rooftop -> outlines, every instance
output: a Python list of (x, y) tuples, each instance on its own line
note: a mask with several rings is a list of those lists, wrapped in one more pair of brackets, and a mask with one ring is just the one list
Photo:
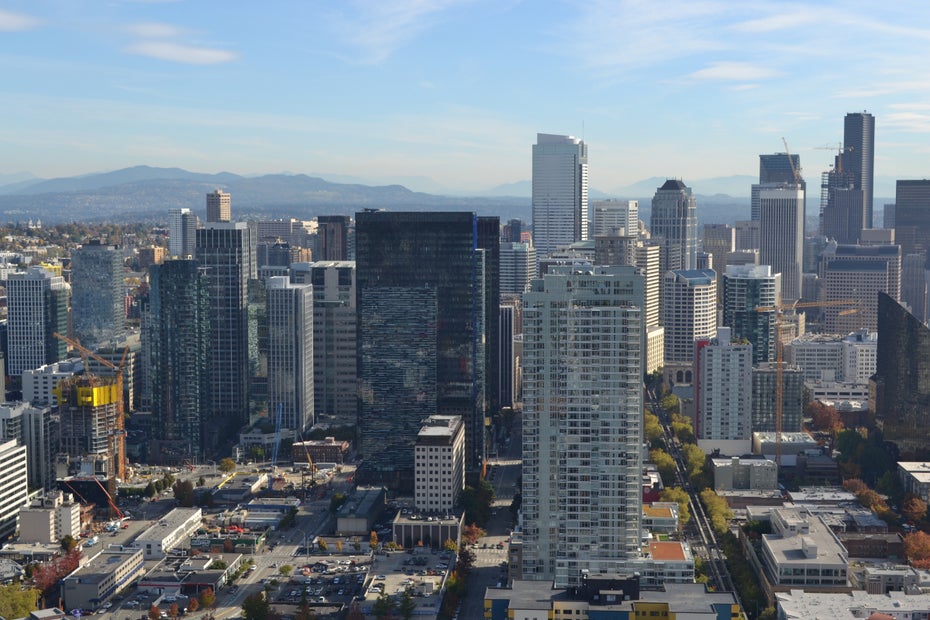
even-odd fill
[(137, 537), (137, 540), (162, 539), (167, 533), (172, 532), (186, 523), (189, 519), (202, 516), (202, 512), (200, 508), (174, 508), (156, 523), (148, 528)]
[(930, 610), (930, 594), (918, 594), (908, 595), (903, 592), (897, 591), (886, 594), (872, 594), (859, 590), (848, 593), (808, 593), (801, 590), (792, 590), (788, 592), (776, 593), (777, 604), (781, 612), (779, 616), (788, 620), (816, 618), (820, 620), (852, 620), (858, 618), (868, 618), (872, 613), (887, 611), (899, 618)]
[(650, 554), (654, 560), (661, 561), (679, 561), (683, 562), (688, 560), (690, 555), (686, 550), (685, 546), (681, 542), (673, 541), (666, 542), (656, 541), (651, 541), (649, 544)]

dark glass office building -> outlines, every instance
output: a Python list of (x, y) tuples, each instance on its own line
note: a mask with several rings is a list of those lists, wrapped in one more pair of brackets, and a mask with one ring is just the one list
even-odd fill
[(884, 431), (884, 439), (895, 443), (901, 452), (926, 451), (930, 446), (930, 329), (887, 294), (880, 292), (878, 296), (878, 338), (876, 372), (872, 379), (870, 393), (874, 394), (876, 421)]
[(412, 488), (415, 439), (425, 417), (436, 414), (462, 415), (466, 426), (466, 470), (474, 475), (482, 468), (485, 452), (486, 370), (486, 268), (487, 252), (481, 249), (482, 225), (474, 213), (428, 213), (367, 211), (356, 214), (359, 403), (358, 408), (359, 449), (364, 459), (356, 479), (363, 483), (383, 483), (397, 489)]

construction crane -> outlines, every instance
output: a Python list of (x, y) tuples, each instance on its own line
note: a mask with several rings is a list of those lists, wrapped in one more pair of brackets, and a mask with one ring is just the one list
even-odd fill
[(783, 136), (782, 139), (785, 149), (790, 168), (791, 168), (793, 178), (796, 185), (800, 186), (802, 181), (800, 168), (796, 167), (792, 158), (786, 139)]
[(114, 477), (125, 480), (126, 471), (124, 412), (123, 371), (127, 358), (129, 347), (125, 349), (118, 365), (83, 346), (79, 341), (67, 337), (56, 332), (53, 336), (63, 341), (79, 352), (84, 360), (85, 373), (90, 375), (88, 359), (93, 359), (108, 368), (114, 371), (115, 375), (117, 397), (116, 401), (117, 409), (115, 428), (107, 428), (108, 444), (108, 449), (115, 466)]
[[(783, 382), (783, 347), (781, 335), (781, 320), (785, 310), (790, 310), (819, 307), (852, 306), (858, 306), (858, 300), (846, 300), (822, 301), (820, 302), (796, 302), (789, 304), (780, 304), (776, 306), (765, 306), (756, 308), (757, 313), (774, 313), (775, 351), (776, 352), (775, 437), (776, 462), (779, 467), (781, 466), (781, 448), (783, 421), (783, 393), (784, 389)], [(859, 310), (852, 307), (847, 313), (851, 314)]]
[(851, 146), (844, 147), (841, 141), (834, 146), (832, 145), (827, 145), (819, 147), (813, 147), (817, 150), (827, 150), (836, 152), (835, 170), (838, 175), (842, 175), (843, 171), (843, 154), (847, 152), (852, 152), (855, 148)]

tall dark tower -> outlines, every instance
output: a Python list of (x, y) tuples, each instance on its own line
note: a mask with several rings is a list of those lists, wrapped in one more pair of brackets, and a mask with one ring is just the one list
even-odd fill
[(348, 238), (350, 223), (350, 216), (332, 215), (317, 217), (318, 225), (319, 246), (320, 256), (313, 255), (315, 261), (341, 261), (348, 260), (349, 253)]
[(211, 344), (210, 355), (211, 405), (214, 422), (205, 430), (207, 446), (212, 449), (228, 438), (249, 420), (249, 389), (251, 372), (249, 350), (249, 281), (257, 278), (255, 236), (246, 223), (214, 223), (196, 231), (196, 257), (205, 272), (210, 298)]
[(482, 249), (479, 219), (473, 213), (397, 212), (365, 211), (356, 214), (358, 329), (358, 433), (364, 462), (356, 477), (359, 482), (382, 483), (402, 490), (413, 488), (414, 444), (424, 418), (436, 414), (463, 416), (466, 428), (466, 471), (474, 476), (483, 465), (486, 404), (485, 270), (487, 251)]
[(865, 111), (860, 113), (848, 113), (844, 119), (844, 135), (842, 159), (842, 169), (849, 175), (854, 189), (863, 191), (864, 214), (863, 228), (872, 228), (873, 216), (874, 143), (875, 120), (873, 115)]

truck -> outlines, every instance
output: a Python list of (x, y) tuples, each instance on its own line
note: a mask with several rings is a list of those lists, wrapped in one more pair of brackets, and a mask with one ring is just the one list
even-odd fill
[(86, 548), (91, 547), (95, 545), (99, 542), (99, 537), (97, 536), (93, 536), (85, 542), (83, 546)]

